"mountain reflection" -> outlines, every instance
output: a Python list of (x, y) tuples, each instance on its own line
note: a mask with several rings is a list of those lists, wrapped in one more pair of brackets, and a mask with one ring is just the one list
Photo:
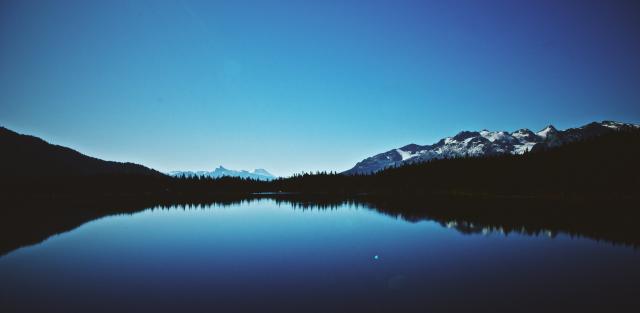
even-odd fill
[(267, 194), (249, 196), (243, 195), (218, 197), (214, 199), (166, 199), (160, 201), (156, 199), (102, 199), (98, 201), (89, 201), (85, 199), (52, 199), (7, 203), (0, 214), (0, 231), (3, 239), (0, 245), (0, 256), (22, 247), (38, 243), (54, 235), (72, 230), (85, 223), (108, 215), (132, 214), (148, 209), (209, 209), (213, 206), (230, 207), (267, 199), (273, 200), (279, 205), (289, 205), (295, 210), (337, 210), (346, 205), (375, 212), (408, 222), (433, 221), (446, 228), (455, 230), (463, 234), (474, 235), (502, 234), (506, 236), (513, 233), (531, 236), (544, 236), (552, 238), (561, 233), (574, 237), (584, 237), (600, 241), (637, 247), (640, 243), (640, 231), (633, 224), (640, 214), (624, 201), (603, 203), (596, 201), (544, 199), (482, 199), (467, 197), (440, 197), (395, 199), (365, 196), (343, 198), (323, 195)]

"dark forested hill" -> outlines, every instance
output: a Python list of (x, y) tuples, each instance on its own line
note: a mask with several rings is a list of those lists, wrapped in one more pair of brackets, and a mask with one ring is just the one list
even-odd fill
[(99, 194), (138, 194), (145, 192), (161, 190), (162, 186), (168, 178), (159, 172), (138, 164), (107, 161), (88, 156), (69, 148), (51, 144), (37, 137), (19, 134), (0, 126), (0, 193), (11, 196), (38, 194), (43, 195), (84, 195), (89, 196)]
[(0, 172), (5, 177), (18, 177), (73, 176), (111, 174), (132, 174), (161, 175), (161, 173), (138, 164), (107, 161), (88, 156), (69, 148), (51, 144), (37, 137), (19, 134), (0, 126), (0, 129)]

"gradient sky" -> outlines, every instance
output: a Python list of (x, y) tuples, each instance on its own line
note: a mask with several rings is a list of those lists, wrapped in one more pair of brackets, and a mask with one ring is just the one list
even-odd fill
[(637, 1), (348, 1), (11, 1), (1, 0), (0, 5), (0, 125), (70, 147), (99, 158), (140, 163), (162, 171), (210, 169), (220, 165), (237, 169), (265, 168), (278, 175), (315, 170), (346, 170), (365, 157), (410, 143), (428, 144), (462, 130), (514, 130), (525, 127), (537, 130), (550, 123), (565, 128), (607, 119), (638, 123), (640, 119), (640, 6)]

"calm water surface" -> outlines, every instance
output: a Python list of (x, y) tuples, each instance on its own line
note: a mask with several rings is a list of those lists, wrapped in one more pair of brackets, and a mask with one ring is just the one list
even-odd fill
[(412, 222), (382, 214), (363, 206), (343, 205), (333, 209), (302, 209), (267, 199), (228, 206), (157, 208), (130, 215), (111, 216), (90, 222), (72, 231), (55, 236), (37, 245), (19, 249), (0, 258), (0, 312), (114, 312), (119, 311), (194, 312), (332, 312), (341, 311), (358, 312), (545, 311), (570, 311), (635, 312), (640, 304), (640, 251), (629, 247), (565, 236), (532, 236), (494, 232), (469, 235), (431, 221)]

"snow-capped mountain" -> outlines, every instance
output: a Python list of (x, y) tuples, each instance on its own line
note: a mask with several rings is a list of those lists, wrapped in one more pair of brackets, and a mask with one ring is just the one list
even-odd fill
[(244, 170), (233, 170), (227, 169), (222, 166), (220, 166), (212, 171), (174, 171), (166, 173), (171, 176), (185, 176), (187, 177), (200, 176), (216, 178), (223, 177), (223, 176), (234, 177), (249, 178), (261, 180), (272, 180), (276, 178), (276, 177), (264, 169), (256, 169), (252, 172)]
[(431, 145), (423, 145), (411, 144), (367, 158), (357, 164), (351, 169), (344, 172), (344, 174), (369, 174), (390, 167), (398, 166), (409, 163), (422, 162), (434, 159), (454, 157), (491, 155), (508, 153), (513, 154), (520, 154), (543, 147), (554, 147), (570, 142), (604, 134), (610, 132), (631, 128), (640, 128), (640, 125), (608, 121), (590, 123), (578, 128), (572, 128), (561, 131), (550, 125), (535, 133), (528, 129), (520, 129), (513, 132), (484, 130), (480, 131), (463, 131), (452, 137), (447, 137)]

